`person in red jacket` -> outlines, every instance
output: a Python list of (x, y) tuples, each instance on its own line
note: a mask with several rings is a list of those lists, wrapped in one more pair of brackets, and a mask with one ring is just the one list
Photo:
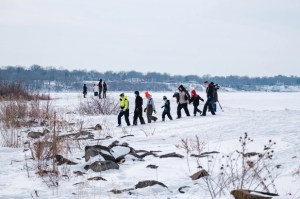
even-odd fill
[(198, 109), (199, 103), (200, 105), (200, 99), (203, 103), (204, 99), (199, 96), (196, 92), (196, 90), (192, 90), (191, 93), (191, 98), (189, 103), (191, 103), (189, 104), (193, 103), (194, 109), (194, 116), (196, 116), (197, 112), (199, 112), (201, 116), (202, 111)]

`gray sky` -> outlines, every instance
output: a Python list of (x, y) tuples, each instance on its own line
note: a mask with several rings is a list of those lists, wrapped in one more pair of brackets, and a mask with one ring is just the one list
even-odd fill
[(29, 66), (33, 64), (62, 67), (69, 69), (95, 69), (101, 71), (111, 70), (115, 71), (128, 70), (164, 72), (172, 74), (221, 75), (229, 75), (270, 76), (279, 74), (290, 75), (300, 75), (300, 0), (170, 0), (43, 0), (0, 0), (0, 66), (13, 65), (20, 65)]

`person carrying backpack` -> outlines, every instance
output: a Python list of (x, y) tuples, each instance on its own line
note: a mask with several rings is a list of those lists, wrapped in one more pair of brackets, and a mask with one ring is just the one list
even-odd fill
[(104, 80), (103, 85), (103, 98), (106, 98), (107, 86), (106, 82)]
[(83, 92), (84, 98), (86, 98), (87, 92), (87, 87), (85, 83), (83, 86)]
[(194, 116), (196, 116), (197, 112), (199, 112), (201, 116), (202, 111), (198, 109), (198, 107), (200, 104), (200, 99), (203, 103), (204, 99), (199, 96), (196, 92), (196, 90), (192, 90), (191, 95), (190, 104), (193, 103), (194, 109)]
[(170, 113), (171, 108), (170, 107), (170, 101), (166, 98), (168, 97), (164, 96), (163, 99), (165, 102), (165, 104), (160, 108), (164, 108), (162, 115), (162, 121), (165, 121), (165, 116), (167, 115), (170, 120), (174, 120), (173, 119)]
[(127, 124), (127, 126), (130, 126), (129, 115), (129, 102), (127, 98), (128, 97), (123, 94), (125, 93), (121, 93), (120, 96), (120, 109), (121, 109), (118, 116), (118, 126), (116, 127), (120, 127), (121, 125), (121, 119), (124, 115), (125, 116), (125, 120)]
[(156, 113), (156, 111), (153, 99), (151, 95), (150, 96), (149, 92), (145, 92), (145, 95), (148, 100), (147, 102), (147, 106), (144, 110), (144, 112), (148, 113), (147, 114), (147, 117), (148, 123), (151, 123), (152, 119), (155, 123), (157, 119), (157, 117), (153, 116), (153, 112)]
[(190, 115), (188, 108), (188, 101), (190, 100), (190, 96), (188, 92), (183, 86), (184, 85), (180, 85), (178, 88), (179, 91), (177, 97), (178, 95), (177, 100), (178, 98), (177, 103), (178, 103), (177, 112), (177, 119), (180, 119), (181, 117), (181, 109), (183, 108), (187, 116), (189, 117)]
[(139, 118), (141, 124), (145, 124), (145, 122), (143, 116), (143, 111), (142, 107), (143, 103), (143, 98), (140, 96), (139, 91), (135, 91), (135, 97), (136, 95), (135, 103), (135, 107), (133, 121), (133, 125), (137, 126), (137, 119)]

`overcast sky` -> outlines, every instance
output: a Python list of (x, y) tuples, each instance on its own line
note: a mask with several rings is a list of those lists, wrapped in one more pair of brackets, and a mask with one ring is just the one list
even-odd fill
[(133, 70), (144, 72), (166, 72), (171, 74), (220, 75), (226, 75), (271, 76), (279, 74), (288, 75), (300, 75), (300, 0), (170, 0), (43, 0), (0, 0), (0, 66), (15, 65), (29, 66), (35, 64), (73, 69), (126, 71)]

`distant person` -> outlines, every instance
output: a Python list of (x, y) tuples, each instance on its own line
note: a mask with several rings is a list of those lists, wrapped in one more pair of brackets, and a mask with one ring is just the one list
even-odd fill
[(99, 90), (99, 99), (103, 98), (101, 97), (103, 89), (102, 80), (103, 79), (100, 79), (98, 84)]
[(204, 82), (204, 83), (206, 87), (207, 99), (207, 100), (204, 106), (202, 115), (200, 116), (206, 116), (207, 108), (209, 107), (211, 111), (212, 115), (215, 115), (214, 109), (213, 109), (212, 105), (214, 94), (214, 85), (207, 81)]
[(105, 81), (103, 83), (103, 98), (106, 98), (107, 89), (107, 85)]
[(86, 98), (87, 92), (87, 87), (85, 83), (83, 86), (83, 92), (84, 98)]
[(177, 101), (178, 105), (177, 110), (177, 119), (180, 119), (181, 117), (181, 109), (183, 108), (186, 114), (186, 116), (188, 116), (189, 118), (190, 114), (188, 108), (188, 101), (190, 100), (190, 96), (188, 92), (184, 87), (183, 85), (180, 85), (178, 88), (179, 91), (177, 96), (178, 100)]
[(94, 96), (98, 96), (98, 94), (99, 88), (97, 84), (94, 84), (93, 88)]
[(167, 98), (168, 97), (164, 96), (163, 99), (165, 103), (161, 108), (164, 108), (162, 115), (162, 120), (164, 123), (165, 119), (166, 114), (170, 120), (174, 120), (173, 119), (170, 113), (171, 109), (170, 102)]
[(120, 109), (121, 109), (118, 116), (118, 127), (122, 126), (121, 125), (121, 119), (124, 115), (125, 116), (125, 120), (127, 124), (127, 126), (130, 126), (129, 115), (129, 102), (127, 98), (128, 97), (123, 94), (125, 93), (121, 93), (120, 96)]
[(194, 116), (196, 116), (197, 112), (199, 112), (201, 116), (202, 111), (198, 109), (198, 107), (200, 104), (200, 100), (203, 101), (205, 100), (199, 96), (196, 91), (197, 90), (192, 90), (191, 95), (190, 103), (193, 103), (194, 109)]
[(147, 117), (148, 123), (151, 123), (152, 119), (155, 123), (157, 121), (157, 117), (155, 117), (153, 116), (153, 112), (156, 113), (156, 111), (154, 101), (152, 97), (149, 93), (150, 92), (145, 92), (145, 95), (148, 100), (147, 102), (147, 106), (144, 110), (144, 112), (148, 113), (147, 114)]
[(133, 121), (133, 125), (137, 126), (137, 121), (139, 117), (139, 119), (141, 124), (145, 124), (145, 122), (143, 116), (143, 107), (142, 109), (143, 103), (143, 98), (140, 96), (139, 91), (135, 91), (135, 97), (136, 95), (135, 103), (135, 107)]
[(217, 112), (217, 102), (219, 101), (218, 96), (218, 91), (220, 87), (218, 84), (214, 84), (214, 93), (213, 100), (213, 104), (212, 104), (214, 112)]

